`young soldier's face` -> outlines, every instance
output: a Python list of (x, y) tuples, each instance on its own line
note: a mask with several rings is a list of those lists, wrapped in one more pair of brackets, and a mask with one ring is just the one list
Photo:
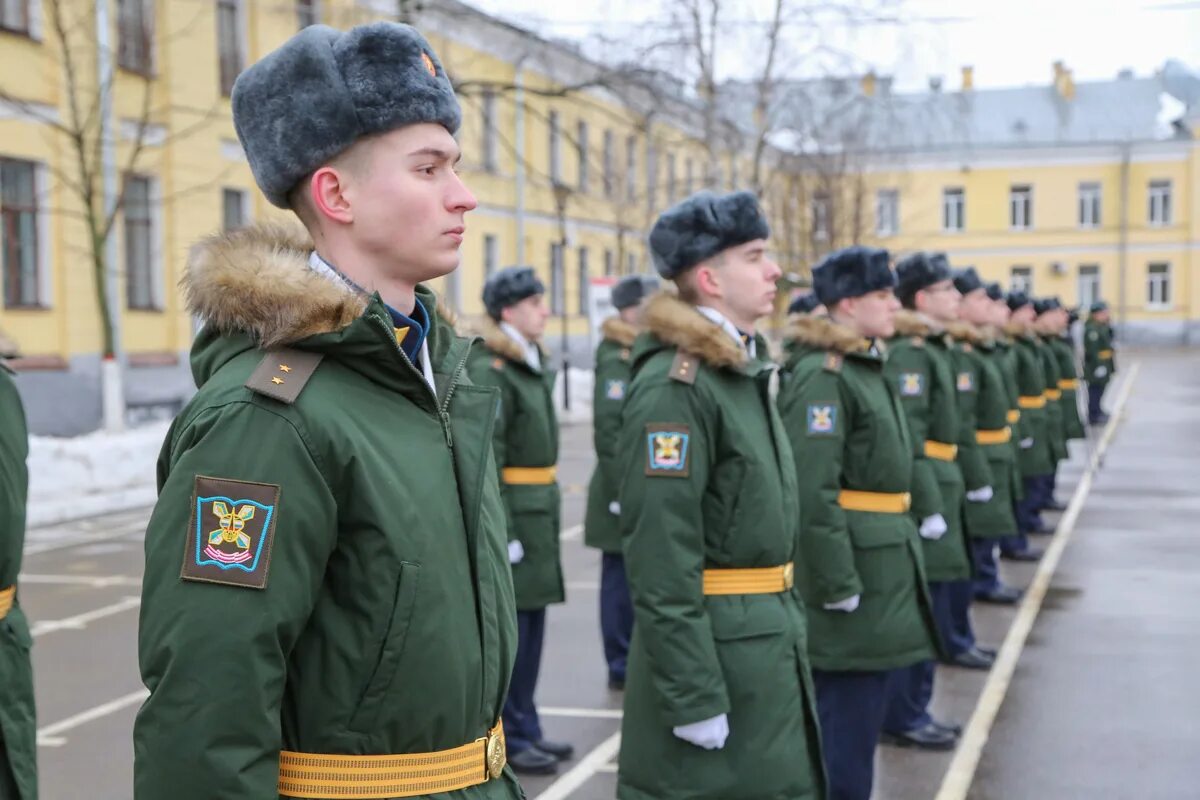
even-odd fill
[(951, 280), (937, 282), (918, 292), (918, 309), (935, 320), (943, 322), (956, 320), (961, 297)]
[(958, 312), (959, 318), (976, 325), (986, 325), (993, 322), (993, 301), (988, 297), (985, 289), (980, 288), (963, 295), (960, 303)]
[(1011, 311), (1004, 300), (993, 300), (993, 324), (1002, 327), (1010, 321), (1011, 317)]
[(756, 321), (772, 313), (777, 292), (776, 282), (783, 272), (767, 253), (767, 240), (759, 239), (726, 250), (720, 263), (714, 270), (714, 283), (719, 289), (721, 299), (739, 320)]
[(502, 320), (513, 326), (524, 337), (531, 342), (540, 340), (544, 334), (549, 314), (549, 310), (545, 303), (544, 295), (538, 294), (524, 299), (504, 309), (501, 314)]
[(895, 334), (894, 316), (901, 306), (892, 289), (882, 289), (843, 301), (843, 307), (858, 333), (865, 337), (874, 338), (888, 338)]
[(1034, 322), (1036, 317), (1036, 312), (1031, 304), (1027, 304), (1011, 312), (1011, 319), (1015, 322), (1028, 324)]
[(476, 207), (476, 200), (460, 179), (456, 167), (461, 155), (458, 144), (446, 129), (437, 124), (419, 124), (400, 128), (370, 140), (367, 165), (345, 190), (353, 215), (352, 234), (359, 248), (376, 256), (378, 263), (392, 265), (392, 277), (409, 282), (426, 281), (452, 272), (459, 265), (461, 244), (465, 233), (465, 214)]

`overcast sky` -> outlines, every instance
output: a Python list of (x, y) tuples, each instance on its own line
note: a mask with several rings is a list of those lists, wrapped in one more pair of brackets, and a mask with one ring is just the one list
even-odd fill
[[(931, 75), (942, 75), (947, 90), (959, 86), (961, 65), (973, 64), (977, 88), (1049, 83), (1054, 60), (1063, 60), (1078, 80), (1113, 79), (1121, 68), (1130, 68), (1139, 76), (1150, 76), (1169, 58), (1178, 58), (1195, 70), (1200, 69), (1200, 0), (863, 0), (870, 3), (896, 2), (900, 21), (856, 26), (826, 18), (819, 42), (832, 52), (816, 64), (811, 58), (790, 66), (791, 73), (859, 73), (869, 68), (895, 76), (898, 89), (924, 87)], [(665, 9), (670, 0), (574, 0), (552, 4), (544, 0), (468, 0), (486, 10), (552, 36), (582, 40), (599, 35), (622, 40), (665, 35), (669, 30)], [(739, 5), (729, 13), (727, 31), (756, 31), (772, 9), (772, 0), (724, 0)], [(756, 71), (761, 51), (750, 47), (725, 47), (719, 69), (725, 76), (747, 77)], [(794, 52), (812, 52), (812, 40), (805, 42), (797, 24)], [(790, 0), (810, 4), (814, 0)]]

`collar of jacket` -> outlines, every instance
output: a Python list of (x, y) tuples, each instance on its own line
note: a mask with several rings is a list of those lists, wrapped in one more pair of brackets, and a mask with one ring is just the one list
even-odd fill
[(525, 352), (521, 344), (504, 331), (495, 323), (489, 320), (485, 325), (482, 334), (484, 346), (490, 351), (517, 366), (537, 374), (547, 372), (547, 357), (545, 351), (538, 345), (534, 345), (538, 350), (542, 365), (541, 369), (536, 369), (529, 364), (526, 358)]
[(626, 322), (618, 316), (612, 316), (602, 321), (601, 332), (604, 338), (627, 348), (632, 346), (638, 334), (638, 329)]
[(720, 326), (714, 323), (690, 305), (668, 292), (660, 292), (649, 301), (645, 309), (644, 318), (647, 331), (658, 341), (695, 355), (711, 367), (743, 370), (752, 363), (745, 348), (737, 342)]
[(956, 341), (981, 346), (989, 344), (992, 337), (985, 330), (966, 321), (960, 320), (946, 325), (946, 332)]
[(834, 321), (831, 317), (824, 315), (799, 316), (790, 322), (786, 335), (787, 339), (810, 349), (838, 353), (843, 355), (871, 359), (881, 358), (881, 352), (873, 352), (871, 340), (863, 337), (851, 329)]

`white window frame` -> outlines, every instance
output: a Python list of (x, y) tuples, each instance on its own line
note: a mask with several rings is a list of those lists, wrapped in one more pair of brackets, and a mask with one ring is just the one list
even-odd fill
[(1078, 305), (1082, 308), (1088, 308), (1102, 296), (1101, 281), (1101, 265), (1094, 264), (1079, 264), (1077, 278), (1077, 293)]
[[(1154, 311), (1166, 311), (1172, 309), (1172, 287), (1173, 267), (1170, 262), (1152, 262), (1147, 264), (1146, 282), (1147, 288), (1147, 298), (1146, 309)], [(1153, 271), (1157, 267), (1166, 268), (1160, 272)]]
[(1034, 290), (1034, 284), (1033, 267), (1030, 265), (1015, 265), (1010, 268), (1010, 280), (1009, 278), (1010, 291), (1020, 291), (1030, 295)]
[(813, 240), (822, 242), (828, 241), (830, 236), (830, 196), (821, 192), (811, 198), (810, 205), (812, 232)]
[(482, 128), (482, 158), (484, 170), (490, 173), (496, 172), (498, 165), (498, 134), (496, 122), (496, 113), (497, 97), (494, 89), (488, 88), (483, 91), (481, 102)]
[(677, 162), (675, 153), (667, 152), (667, 174), (666, 178), (667, 184), (667, 203), (672, 205), (675, 201), (677, 196)]
[(1152, 227), (1166, 227), (1172, 225), (1173, 215), (1173, 185), (1171, 180), (1151, 180), (1148, 186), (1148, 224)]
[(558, 111), (550, 110), (547, 121), (549, 142), (549, 170), (552, 183), (557, 184), (562, 183), (561, 128)]
[(1078, 200), (1077, 205), (1078, 217), (1077, 221), (1080, 229), (1097, 229), (1101, 227), (1102, 221), (1102, 183), (1094, 181), (1078, 183)]
[(1009, 209), (1010, 215), (1010, 230), (1031, 230), (1033, 226), (1033, 212), (1034, 192), (1031, 184), (1010, 185)]
[(157, 23), (154, 0), (123, 0), (123, 2), (131, 4), (135, 3), (141, 6), (143, 20), (148, 20), (148, 35), (146, 59), (146, 70), (137, 67), (120, 63), (123, 52), (123, 37), (125, 33), (125, 21), (122, 17), (122, 0), (118, 1), (115, 6), (117, 16), (118, 54), (118, 66), (122, 69), (145, 75), (156, 75), (158, 62), (157, 55), (156, 28)]
[(605, 129), (603, 136), (602, 152), (603, 180), (604, 197), (611, 199), (616, 196), (615, 143), (615, 135), (612, 129)]
[[(32, 165), (33, 192), (35, 205), (35, 240), (37, 277), (34, 302), (32, 306), (26, 305), (14, 306), (9, 310), (48, 309), (52, 307), (51, 300), (54, 290), (51, 272), (53, 262), (51, 252), (54, 243), (51, 239), (50, 216), (42, 206), (42, 201), (47, 192), (49, 174), (47, 165), (42, 162), (23, 158), (13, 158)], [(0, 225), (0, 259), (3, 255), (4, 239), (4, 227)], [(0, 310), (5, 308), (2, 287), (0, 287)], [(0, 264), (0, 280), (3, 276), (2, 264)]]
[(877, 190), (876, 195), (875, 213), (876, 217), (876, 236), (885, 237), (893, 236), (899, 233), (899, 190), (891, 188)]
[(302, 13), (299, 0), (295, 4), (295, 10), (297, 18), (297, 26), (299, 30), (312, 25), (321, 24), (323, 16), (322, 10), (321, 0), (307, 0), (307, 1), (313, 21), (309, 23), (305, 24), (302, 18)]
[(636, 200), (637, 182), (637, 135), (629, 135), (626, 139), (626, 158), (625, 189), (626, 200), (632, 202)]
[(588, 310), (588, 290), (590, 282), (590, 255), (588, 246), (578, 246), (577, 251), (577, 270), (578, 284), (577, 288), (578, 302), (578, 314), (586, 317)]
[[(238, 75), (248, 67), (248, 29), (245, 0), (232, 0), (235, 10), (236, 28), (235, 35), (239, 68)], [(232, 81), (227, 95), (224, 90), (225, 87), (221, 84), (220, 59), (221, 51), (219, 18), (216, 22), (216, 36), (218, 68), (218, 90), (224, 98), (232, 95)], [(234, 75), (234, 82), (238, 76)]]
[(942, 191), (942, 231), (946, 233), (957, 233), (965, 231), (965, 187), (944, 187)]
[[(120, 267), (126, 271), (125, 277), (126, 285), (123, 298), (125, 310), (155, 313), (162, 313), (165, 308), (162, 208), (161, 185), (159, 180), (155, 175), (135, 173), (131, 177), (147, 180), (147, 194), (149, 206), (150, 248), (149, 256), (150, 260), (148, 278), (150, 282), (150, 306), (136, 308), (130, 305), (128, 283), (131, 278), (128, 272), (126, 226), (122, 223)], [(126, 208), (122, 207), (122, 219), (126, 212)]]
[(638, 263), (637, 254), (631, 251), (626, 254), (627, 268), (626, 274), (632, 275), (633, 274), (637, 274), (638, 268)]
[(577, 125), (577, 136), (576, 147), (578, 159), (577, 167), (578, 171), (577, 181), (578, 191), (583, 194), (588, 194), (590, 187), (589, 142), (589, 127), (586, 120), (578, 120)]
[(613, 250), (605, 248), (604, 253), (604, 276), (611, 276), (615, 274), (616, 264), (615, 254)]
[(565, 255), (563, 243), (555, 241), (550, 244), (550, 268), (551, 273), (550, 288), (551, 314), (556, 316), (562, 314), (565, 307)]
[(222, 228), (224, 232), (228, 232), (233, 229), (226, 228), (226, 222), (225, 205), (227, 197), (232, 194), (238, 195), (240, 209), (242, 220), (240, 227), (244, 227), (250, 224), (252, 220), (250, 196), (249, 192), (243, 189), (226, 186), (222, 188)]
[(491, 276), (498, 268), (499, 262), (499, 240), (497, 235), (493, 234), (484, 234), (483, 239), (483, 268), (485, 280)]
[(654, 209), (658, 187), (658, 151), (652, 138), (647, 137), (645, 158), (646, 198), (648, 208)]

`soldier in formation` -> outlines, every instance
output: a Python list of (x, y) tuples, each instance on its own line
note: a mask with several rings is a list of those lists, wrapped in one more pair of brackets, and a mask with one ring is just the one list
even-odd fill
[(1089, 317), (1085, 324), (1083, 337), (1084, 349), (1084, 375), (1088, 388), (1088, 420), (1091, 425), (1105, 424), (1108, 420), (1108, 416), (1104, 411), (1102, 405), (1103, 397), (1108, 385), (1116, 371), (1114, 347), (1114, 332), (1110, 322), (1110, 313), (1107, 303), (1098, 301), (1091, 306)]

